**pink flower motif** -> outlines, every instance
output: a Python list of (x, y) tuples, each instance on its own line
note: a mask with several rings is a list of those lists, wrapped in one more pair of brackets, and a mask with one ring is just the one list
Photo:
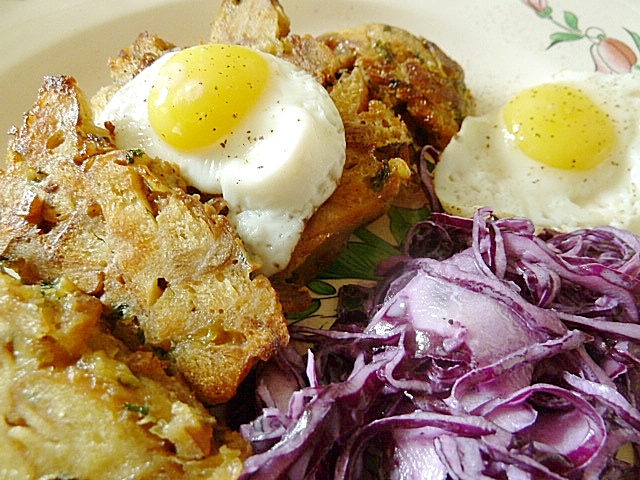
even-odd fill
[(631, 48), (623, 42), (614, 38), (604, 37), (590, 47), (590, 52), (592, 57), (597, 71), (605, 73), (623, 73), (630, 72), (637, 61), (637, 56)]
[(531, 8), (537, 12), (541, 13), (545, 11), (548, 7), (548, 1), (546, 0), (523, 0), (523, 4), (524, 3)]

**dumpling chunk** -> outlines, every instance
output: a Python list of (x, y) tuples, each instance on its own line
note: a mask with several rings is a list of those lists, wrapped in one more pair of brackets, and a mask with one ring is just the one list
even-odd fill
[(108, 134), (95, 126), (84, 95), (71, 77), (48, 77), (33, 108), (26, 114), (23, 126), (15, 131), (10, 145), (6, 171), (0, 177), (0, 256), (28, 283), (50, 282), (62, 276), (71, 279), (81, 290), (100, 299), (106, 306), (116, 333), (131, 346), (162, 351), (169, 361), (169, 371), (182, 374), (202, 401), (217, 404), (229, 400), (258, 359), (267, 359), (288, 342), (287, 326), (276, 294), (266, 277), (254, 274), (242, 243), (225, 216), (220, 214), (213, 203), (203, 203), (197, 195), (190, 195), (176, 168), (161, 160), (148, 158), (142, 151), (119, 151), (107, 140)]

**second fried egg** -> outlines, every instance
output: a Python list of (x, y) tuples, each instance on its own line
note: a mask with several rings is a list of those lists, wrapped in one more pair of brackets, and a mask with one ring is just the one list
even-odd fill
[(547, 83), (532, 87), (517, 94), (502, 108), (483, 116), (466, 118), (459, 133), (442, 153), (434, 172), (434, 185), (436, 193), (445, 210), (456, 215), (471, 216), (478, 207), (488, 206), (501, 215), (515, 215), (530, 218), (537, 226), (566, 231), (603, 225), (610, 225), (640, 233), (640, 74), (609, 75), (598, 73), (562, 71)]

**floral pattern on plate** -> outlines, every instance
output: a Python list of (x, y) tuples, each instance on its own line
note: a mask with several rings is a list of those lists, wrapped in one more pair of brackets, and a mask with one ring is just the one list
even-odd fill
[(333, 264), (307, 285), (313, 296), (312, 304), (306, 311), (293, 315), (287, 315), (290, 323), (302, 322), (315, 327), (319, 326), (328, 327), (332, 323), (336, 315), (337, 298), (339, 287), (344, 284), (373, 282), (379, 280), (375, 271), (379, 262), (392, 256), (401, 254), (401, 243), (410, 229), (416, 223), (429, 217), (431, 211), (427, 208), (413, 209), (397, 207), (392, 207), (387, 215), (369, 227), (358, 229), (352, 236), (348, 243), (347, 247)]
[[(549, 48), (562, 43), (586, 40), (590, 44), (589, 51), (596, 70), (605, 73), (622, 73), (629, 72), (634, 69), (640, 69), (636, 52), (629, 44), (617, 38), (609, 36), (602, 28), (595, 26), (590, 26), (582, 30), (579, 25), (579, 18), (573, 11), (562, 11), (562, 20), (558, 20), (554, 10), (547, 0), (522, 0), (524, 4), (533, 9), (540, 18), (551, 22), (560, 29), (551, 34)], [(634, 31), (624, 28), (630, 37), (632, 43), (636, 50), (640, 50), (640, 35)]]

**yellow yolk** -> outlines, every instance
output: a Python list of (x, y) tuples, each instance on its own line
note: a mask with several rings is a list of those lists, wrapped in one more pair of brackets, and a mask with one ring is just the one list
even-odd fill
[(613, 149), (616, 142), (616, 132), (612, 121), (606, 113), (586, 95), (582, 91), (566, 85), (556, 84), (547, 84), (525, 90), (518, 94), (504, 107), (503, 118), (508, 131), (513, 135), (520, 150), (536, 161), (561, 169), (589, 170), (602, 162)]
[(218, 143), (224, 144), (224, 140), (255, 107), (269, 80), (269, 64), (258, 52), (242, 46), (213, 44), (192, 47), (177, 53), (161, 68), (157, 81), (151, 88), (147, 106), (150, 123), (154, 131), (169, 144), (181, 150), (191, 150), (209, 146)]

